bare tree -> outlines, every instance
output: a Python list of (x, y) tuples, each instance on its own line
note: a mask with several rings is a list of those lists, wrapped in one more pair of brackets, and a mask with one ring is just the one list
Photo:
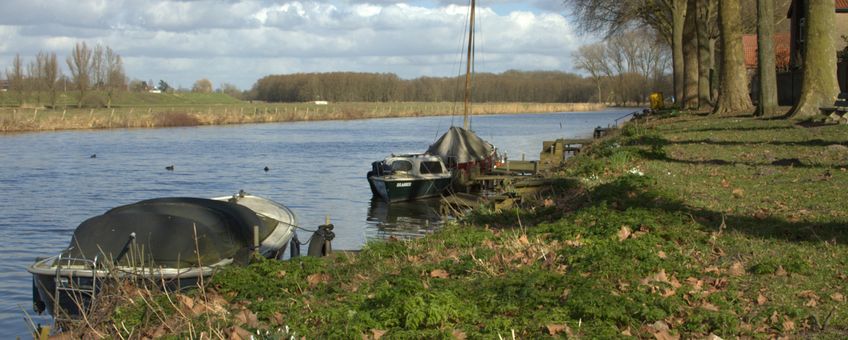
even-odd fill
[(740, 0), (720, 0), (719, 7), (720, 31), (722, 47), (719, 94), (717, 104), (712, 113), (721, 115), (738, 113), (746, 111), (750, 112), (753, 108), (749, 94), (746, 72), (744, 64), (744, 54), (741, 42)]
[(88, 48), (84, 41), (76, 44), (70, 55), (66, 61), (71, 73), (71, 78), (73, 85), (79, 93), (78, 103), (78, 107), (82, 107), (84, 97), (90, 86), (92, 61), (92, 52), (90, 48)]
[(113, 100), (114, 95), (116, 92), (126, 90), (127, 78), (124, 70), (121, 56), (108, 47), (106, 47), (104, 59), (104, 67), (106, 76), (105, 81), (105, 89), (107, 96), (107, 107), (110, 108)]
[(24, 99), (23, 97), (25, 85), (25, 78), (23, 64), (20, 54), (16, 54), (15, 58), (13, 60), (11, 68), (6, 71), (6, 78), (9, 83), (9, 88), (12, 92), (16, 93), (19, 105), (22, 105)]
[(839, 93), (839, 89), (836, 77), (836, 52), (832, 35), (835, 21), (834, 0), (806, 1), (805, 14), (806, 31), (802, 32), (805, 44), (803, 48), (801, 94), (799, 100), (788, 115), (797, 118), (806, 118), (818, 115), (820, 107), (832, 105)]
[(588, 72), (593, 80), (597, 88), (597, 101), (602, 103), (601, 82), (605, 74), (609, 74), (609, 69), (605, 62), (605, 49), (603, 44), (597, 43), (596, 44), (586, 45), (580, 47), (574, 57), (574, 60), (577, 64), (577, 68)]
[[(58, 65), (56, 52), (44, 53), (43, 72), (43, 83), (48, 95), (50, 107), (55, 109), (56, 103), (58, 80), (62, 75)], [(43, 56), (40, 52), (39, 57)]]
[(757, 20), (758, 70), (758, 85), (759, 98), (756, 113), (757, 116), (769, 116), (774, 114), (777, 108), (777, 95), (776, 72), (773, 34), (774, 32), (774, 0), (757, 0)]
[(194, 83), (192, 88), (192, 92), (205, 93), (211, 93), (213, 88), (212, 82), (205, 78), (203, 78), (198, 80)]
[(92, 49), (90, 71), (91, 83), (92, 89), (101, 90), (105, 88), (107, 75), (108, 73), (105, 57), (105, 50), (103, 46), (98, 44)]

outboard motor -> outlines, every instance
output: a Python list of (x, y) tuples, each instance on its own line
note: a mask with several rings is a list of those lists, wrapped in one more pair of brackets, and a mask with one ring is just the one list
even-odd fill
[(295, 234), (291, 241), (290, 250), (290, 258), (300, 257), (300, 245), (309, 244), (307, 252), (307, 256), (321, 257), (329, 255), (332, 253), (332, 248), (331, 241), (334, 239), (335, 235), (333, 231), (334, 225), (332, 224), (327, 224), (323, 225), (320, 225), (316, 231), (315, 230), (307, 243), (301, 243), (298, 239), (297, 235)]

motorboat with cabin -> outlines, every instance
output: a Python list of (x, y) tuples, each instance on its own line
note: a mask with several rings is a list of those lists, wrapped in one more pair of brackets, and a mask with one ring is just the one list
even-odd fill
[(373, 194), (388, 202), (396, 202), (413, 200), (441, 195), (445, 189), (451, 185), (452, 175), (445, 165), (441, 157), (428, 154), (402, 154), (386, 157), (383, 161), (372, 162), (372, 170), (367, 173), (367, 178)]
[(114, 208), (101, 215), (87, 219), (76, 228), (68, 247), (55, 256), (37, 260), (26, 269), (33, 275), (33, 298), (35, 311), (40, 313), (46, 310), (58, 320), (66, 318), (70, 319), (87, 311), (104, 283), (111, 280), (146, 280), (168, 290), (179, 290), (198, 286), (198, 282), (222, 267), (234, 264), (247, 264), (252, 256), (279, 257), (294, 236), (298, 223), (293, 212), (286, 206), (265, 198), (240, 192), (236, 195), (212, 198), (175, 197), (150, 199)]

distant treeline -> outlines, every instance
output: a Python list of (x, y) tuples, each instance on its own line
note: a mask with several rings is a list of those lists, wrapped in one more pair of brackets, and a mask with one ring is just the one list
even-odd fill
[[(389, 102), (393, 101), (414, 102), (442, 102), (459, 101), (463, 100), (464, 77), (424, 77), (408, 80), (399, 78), (396, 74), (376, 73), (332, 72), (334, 73), (303, 73), (283, 75), (270, 75), (260, 79), (256, 82), (249, 94), (253, 99), (271, 102), (300, 102), (318, 100), (337, 102)], [(595, 101), (596, 86), (591, 79), (587, 79), (575, 74), (551, 71), (508, 71), (500, 74), (484, 73), (474, 75), (472, 99), (476, 102), (536, 102), (553, 103), (584, 102)]]

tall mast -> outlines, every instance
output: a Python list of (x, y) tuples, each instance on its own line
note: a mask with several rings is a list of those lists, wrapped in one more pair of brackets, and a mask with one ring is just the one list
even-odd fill
[(464, 115), (463, 126), (466, 131), (470, 129), (469, 117), (471, 88), (471, 79), (473, 51), (473, 38), (475, 19), (475, 8), (476, 2), (475, 0), (471, 0), (469, 32), (468, 41), (466, 72), (465, 83), (464, 106)]

